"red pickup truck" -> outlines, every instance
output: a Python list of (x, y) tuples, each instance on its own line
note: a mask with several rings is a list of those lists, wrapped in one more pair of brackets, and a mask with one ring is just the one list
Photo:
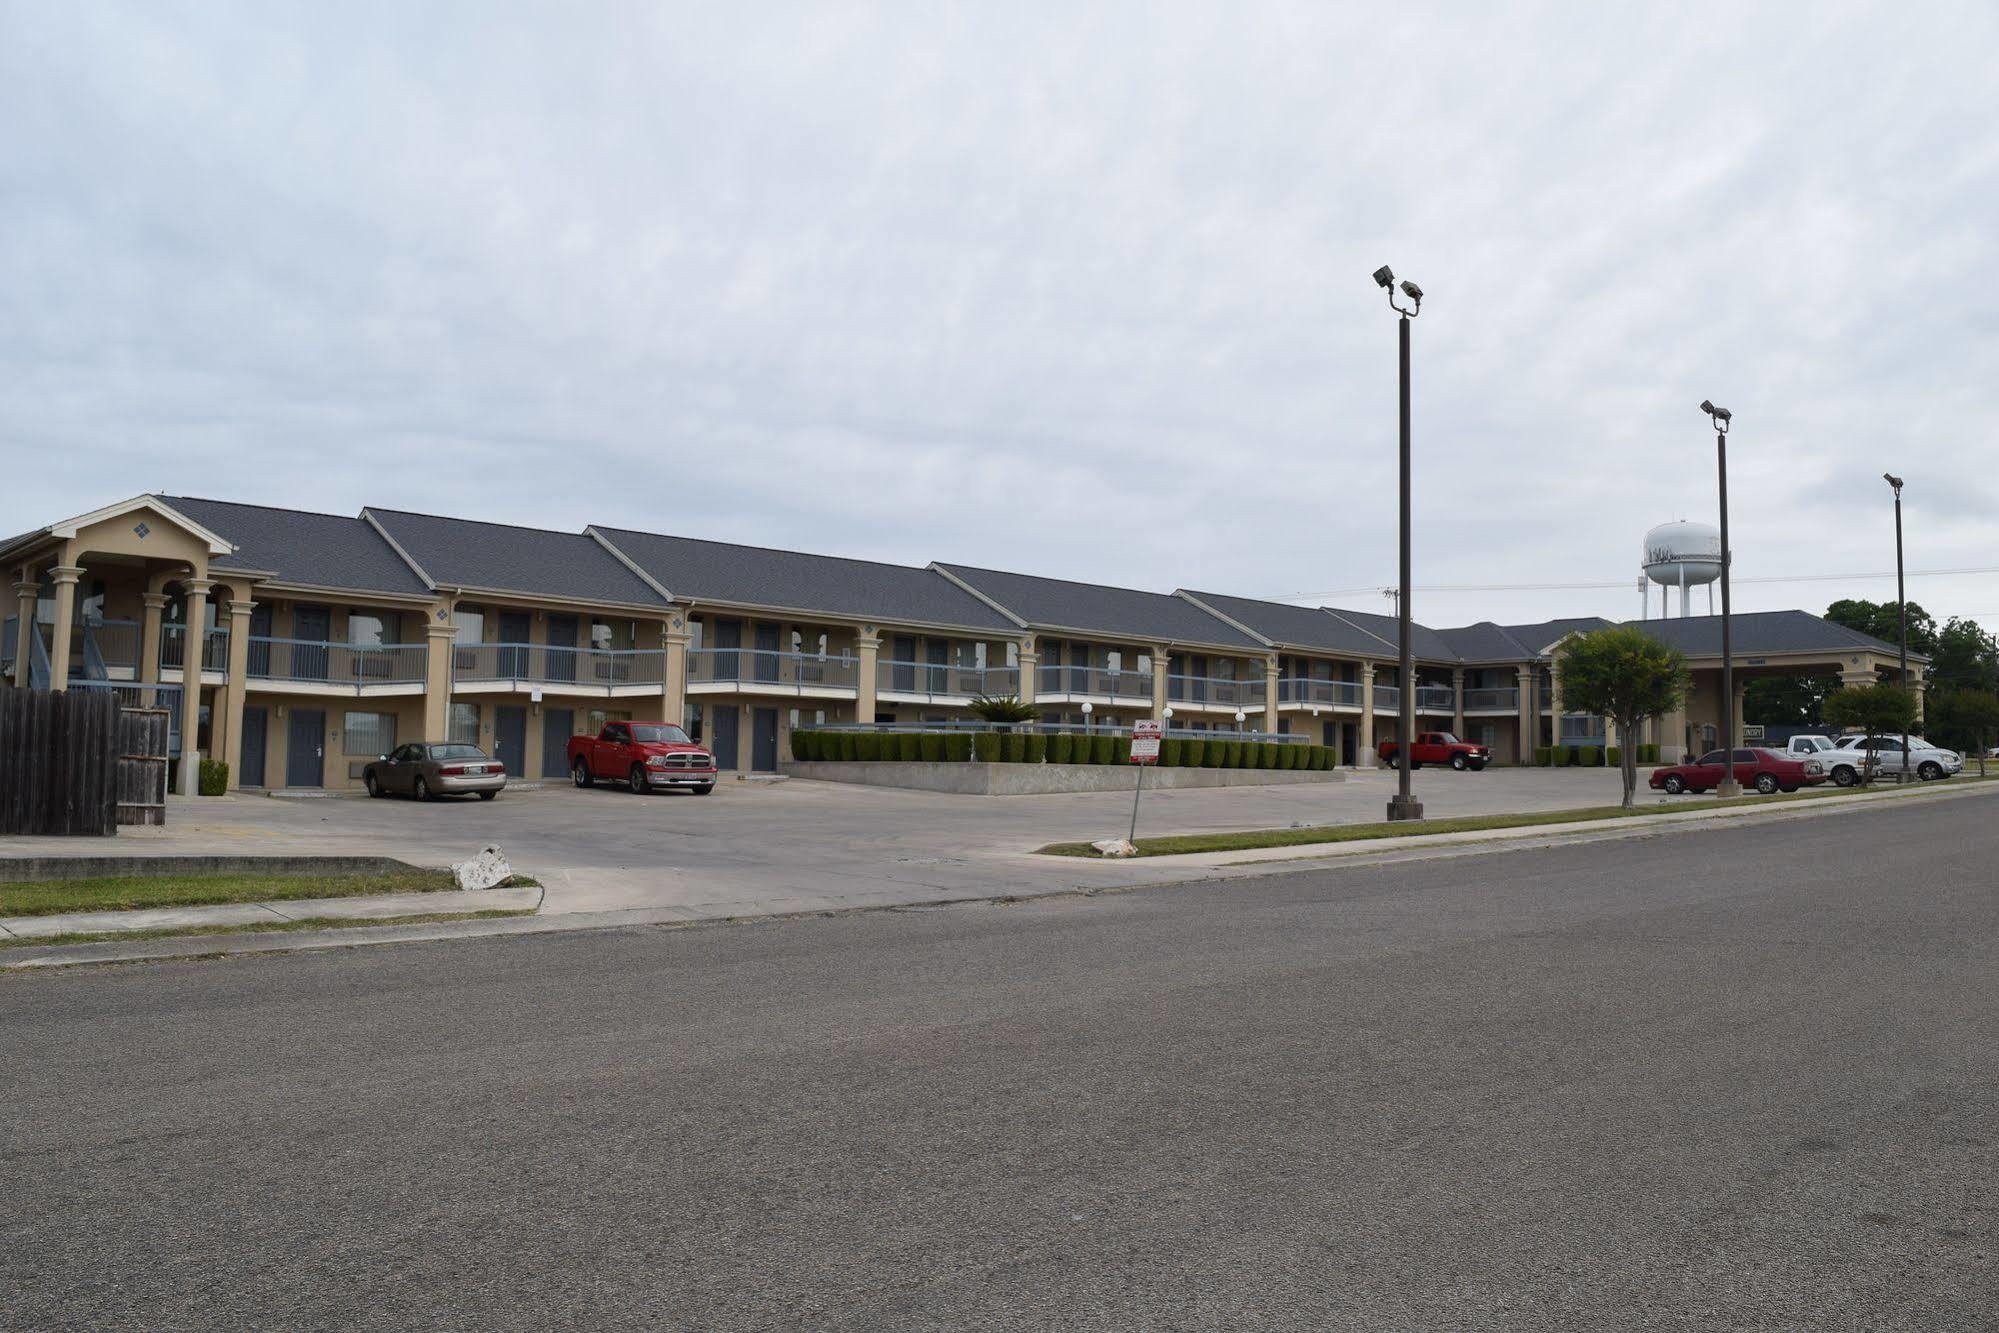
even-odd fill
[(598, 780), (626, 782), (632, 792), (642, 794), (656, 788), (683, 788), (702, 796), (712, 791), (718, 776), (714, 758), (708, 750), (694, 743), (680, 727), (663, 722), (609, 722), (596, 737), (582, 735), (571, 737), (566, 751), (575, 786), (588, 787)]
[[(1411, 769), (1419, 769), (1425, 764), (1447, 764), (1455, 770), (1481, 771), (1489, 761), (1490, 752), (1487, 746), (1462, 741), (1449, 732), (1418, 733), (1412, 748)], [(1399, 742), (1385, 739), (1378, 746), (1378, 756), (1392, 767), (1399, 767), (1401, 762)]]

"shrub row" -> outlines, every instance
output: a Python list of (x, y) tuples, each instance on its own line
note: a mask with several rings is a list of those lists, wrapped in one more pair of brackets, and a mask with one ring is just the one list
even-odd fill
[(792, 753), (799, 761), (833, 761), (856, 762), (889, 761), (912, 762), (962, 762), (972, 757), (974, 737), (967, 734), (908, 734), (798, 731), (792, 734)]
[[(988, 732), (943, 735), (898, 733), (800, 731), (792, 732), (792, 754), (801, 762), (824, 761), (981, 762), (1083, 764), (1123, 764), (1129, 761), (1130, 739), (1124, 735), (1063, 733), (1054, 735)], [(1325, 771), (1337, 767), (1335, 751), (1328, 747), (1266, 742), (1172, 738), (1161, 742), (1161, 766)]]

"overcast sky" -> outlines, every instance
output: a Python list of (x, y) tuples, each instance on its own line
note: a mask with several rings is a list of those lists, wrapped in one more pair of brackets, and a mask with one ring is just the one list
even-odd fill
[[(916, 563), (942, 559), (1165, 590), (1178, 586), (1389, 609), (1369, 588), (1394, 579), (1394, 326), (1369, 272), (1386, 261), (1429, 293), (1414, 335), (1418, 585), (1626, 582), (1620, 588), (1419, 594), (1415, 614), (1432, 624), (1634, 612), (1641, 534), (1657, 521), (1715, 516), (1714, 450), (1699, 401), (1732, 407), (1731, 474), (1739, 607), (1822, 606), (1834, 595), (1893, 596), (1893, 582), (1760, 584), (1754, 578), (1894, 568), (1886, 468), (1906, 476), (1911, 569), (1999, 566), (1999, 78), (1999, 8), (1954, 4), (1686, 6), (1047, 5), (135, 4), (0, 1), (0, 536), (151, 489), (350, 513), (369, 503), (568, 529), (592, 522)], [(1999, 627), (1999, 576), (1913, 579), (1912, 599)]]

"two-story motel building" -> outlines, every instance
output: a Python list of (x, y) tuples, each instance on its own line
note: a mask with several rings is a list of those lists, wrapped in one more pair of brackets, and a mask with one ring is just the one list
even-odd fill
[[(17, 687), (106, 690), (173, 715), (177, 753), (226, 759), (232, 787), (340, 788), (358, 785), (362, 764), (403, 741), (453, 739), (481, 744), (526, 778), (563, 778), (567, 738), (612, 718), (681, 719), (728, 770), (773, 771), (787, 758), (790, 729), (813, 724), (952, 721), (979, 695), (1019, 695), (1053, 724), (1104, 726), (1167, 715), (1176, 729), (1300, 734), (1335, 748), (1344, 764), (1371, 763), (1376, 741), (1394, 736), (1400, 703), (1394, 618), (1194, 591), (1149, 592), (946, 563), (906, 566), (594, 526), (573, 534), (371, 507), (351, 517), (195, 498), (143, 495), (0, 542), (16, 601), (0, 635), (0, 671)], [(1598, 719), (1566, 715), (1550, 680), (1550, 654), (1566, 635), (1611, 623), (1591, 618), (1414, 631), (1416, 723), (1485, 742), (1507, 763), (1546, 745), (1616, 743)], [(1821, 673), (1870, 682), (1895, 665), (1894, 647), (1797, 610), (1735, 616), (1736, 688), (1765, 673)], [(1683, 713), (1647, 727), (1667, 756), (1713, 743), (1720, 726), (1718, 621), (1710, 617), (1645, 622), (1646, 629), (1687, 653), (1697, 686)]]

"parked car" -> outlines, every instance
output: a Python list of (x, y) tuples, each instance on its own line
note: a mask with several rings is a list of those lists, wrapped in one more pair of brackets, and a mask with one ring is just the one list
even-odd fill
[[(1791, 792), (1827, 781), (1824, 763), (1816, 758), (1800, 758), (1775, 749), (1753, 747), (1734, 750), (1734, 776), (1739, 783), (1760, 793)], [(1726, 775), (1729, 767), (1726, 752), (1717, 749), (1692, 762), (1658, 768), (1650, 776), (1649, 785), (1670, 794), (1714, 790)]]
[[(1911, 736), (1907, 755), (1903, 751), (1899, 736), (1875, 736), (1872, 743), (1875, 775), (1901, 778), (1912, 772), (1920, 780), (1929, 781), (1945, 779), (1962, 771), (1963, 755), (1937, 746), (1920, 737)], [(1851, 786), (1864, 779), (1869, 737), (1863, 734), (1842, 736), (1833, 749), (1824, 756), (1832, 780), (1840, 786)]]
[(585, 789), (597, 781), (623, 781), (632, 792), (642, 794), (657, 788), (681, 788), (702, 796), (712, 791), (719, 774), (712, 753), (694, 742), (680, 726), (659, 722), (618, 722), (608, 723), (597, 736), (574, 736), (568, 742), (567, 757), (575, 786)]
[[(1482, 770), (1489, 761), (1490, 752), (1487, 746), (1462, 741), (1449, 732), (1427, 732), (1418, 734), (1411, 748), (1411, 771), (1427, 764), (1448, 764), (1455, 770)], [(1379, 757), (1393, 767), (1399, 767), (1401, 760), (1399, 743), (1393, 739), (1380, 742), (1377, 748)]]
[(474, 745), (455, 743), (409, 743), (365, 766), (362, 775), (369, 796), (382, 797), (395, 793), (426, 800), (445, 795), (476, 794), (481, 800), (492, 801), (505, 787), (507, 774), (503, 764)]

